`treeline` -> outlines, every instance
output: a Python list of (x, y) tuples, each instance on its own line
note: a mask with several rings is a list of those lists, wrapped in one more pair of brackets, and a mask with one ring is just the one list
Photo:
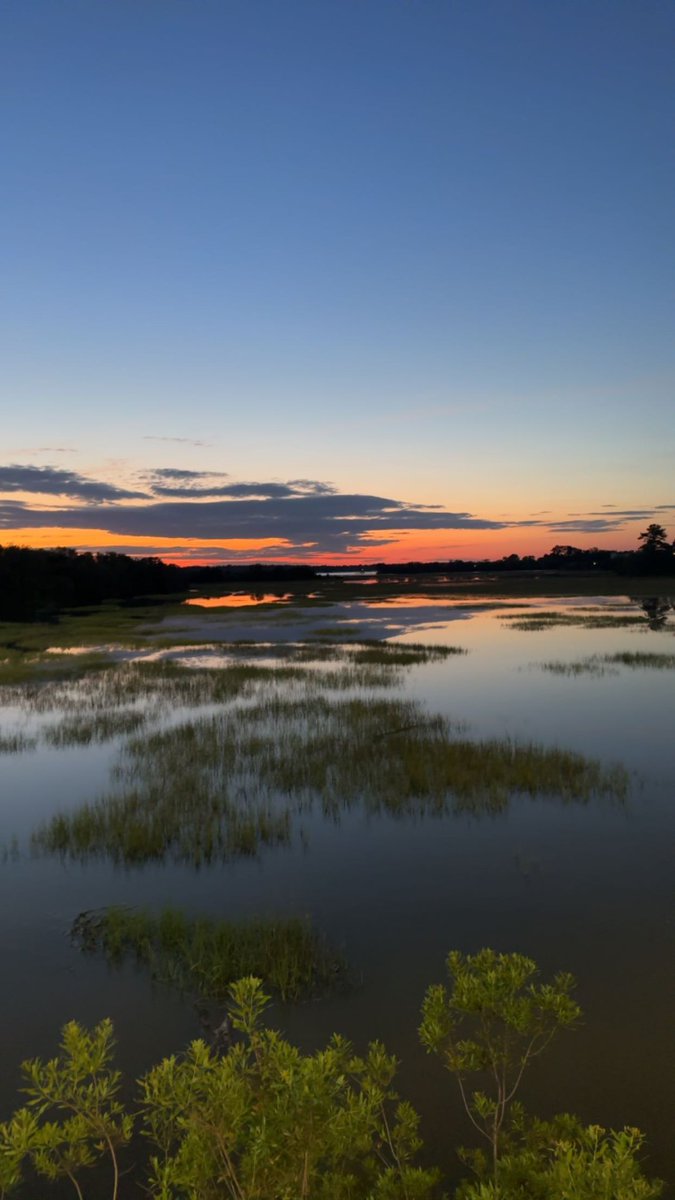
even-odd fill
[[(179, 594), (194, 586), (251, 584), (260, 585), (317, 579), (320, 575), (339, 575), (345, 572), (355, 573), (354, 563), (341, 566), (276, 563), (248, 563), (184, 566), (169, 564), (156, 557), (135, 558), (114, 552), (81, 553), (71, 549), (33, 549), (0, 545), (0, 620), (50, 620), (64, 609), (99, 604), (108, 600), (131, 601), (139, 597)], [(497, 560), (450, 560), (422, 562), (359, 564), (359, 569), (382, 576), (445, 573), (555, 572), (614, 573), (624, 576), (675, 575), (675, 554), (662, 526), (652, 525), (638, 538), (643, 544), (635, 551), (620, 552), (596, 548), (586, 550), (570, 545), (558, 545), (540, 557), (512, 554)]]
[(586, 550), (572, 546), (557, 546), (542, 556), (520, 556), (514, 553), (497, 560), (447, 560), (431, 562), (412, 562), (392, 564), (377, 563), (373, 568), (381, 575), (405, 574), (444, 573), (457, 574), (468, 573), (537, 572), (579, 572), (597, 574), (611, 572), (624, 576), (675, 575), (675, 554), (669, 546), (660, 551), (647, 548), (623, 552), (593, 548)]
[(98, 604), (109, 599), (128, 600), (142, 595), (176, 593), (186, 587), (181, 568), (166, 564), (157, 558), (135, 558), (115, 553), (80, 553), (70, 549), (35, 550), (12, 546), (0, 548), (0, 620), (49, 620), (64, 608)]
[(228, 564), (209, 566), (190, 566), (182, 568), (183, 586), (241, 583), (267, 583), (311, 580), (317, 577), (316, 569), (307, 565), (251, 563), (234, 565)]

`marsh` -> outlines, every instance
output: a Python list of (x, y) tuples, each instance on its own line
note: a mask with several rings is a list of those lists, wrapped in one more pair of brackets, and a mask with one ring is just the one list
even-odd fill
[(542, 1115), (567, 1107), (589, 1120), (645, 1129), (654, 1172), (673, 1178), (668, 1112), (675, 1033), (671, 1018), (675, 981), (672, 779), (675, 765), (671, 728), (675, 628), (669, 615), (657, 627), (641, 601), (625, 597), (459, 597), (416, 585), (387, 596), (378, 584), (318, 599), (295, 588), (292, 599), (271, 608), (125, 614), (93, 612), (45, 632), (28, 628), (7, 652), (1, 696), (2, 836), (0, 936), (4, 961), (1, 1108), (11, 1111), (19, 1059), (49, 1051), (64, 1021), (114, 1018), (125, 1068), (135, 1075), (200, 1032), (191, 996), (129, 954), (114, 966), (103, 954), (83, 955), (68, 935), (77, 913), (120, 906), (153, 919), (170, 907), (192, 928), (290, 922), (289, 929), (312, 928), (349, 967), (350, 988), (324, 989), (310, 1003), (278, 998), (271, 1017), (303, 1048), (316, 1047), (338, 1029), (360, 1045), (377, 1036), (404, 1060), (403, 1087), (422, 1111), (435, 1157), (462, 1127), (439, 1072), (437, 1087), (415, 1039), (419, 1005), (428, 981), (440, 977), (447, 948), (517, 950), (578, 976), (586, 1023), (565, 1051), (553, 1051), (544, 1076), (533, 1073), (524, 1102)]

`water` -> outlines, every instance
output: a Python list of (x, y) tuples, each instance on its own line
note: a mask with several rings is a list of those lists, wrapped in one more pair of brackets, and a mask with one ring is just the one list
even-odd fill
[[(467, 722), (471, 737), (503, 737), (562, 747), (626, 767), (634, 774), (625, 804), (603, 799), (584, 804), (516, 798), (500, 816), (368, 817), (358, 805), (329, 821), (315, 808), (295, 820), (293, 844), (199, 870), (169, 864), (123, 869), (101, 860), (84, 865), (30, 853), (29, 835), (51, 812), (71, 810), (105, 790), (121, 743), (38, 750), (2, 757), (0, 900), (3, 1018), (0, 1028), (0, 1118), (12, 1111), (21, 1058), (53, 1053), (61, 1025), (71, 1017), (90, 1024), (109, 1014), (115, 1023), (122, 1067), (133, 1075), (201, 1033), (191, 1001), (154, 986), (131, 967), (113, 971), (98, 959), (82, 957), (67, 933), (77, 912), (114, 903), (160, 908), (165, 903), (224, 917), (307, 914), (346, 955), (363, 984), (349, 993), (299, 1006), (274, 1005), (271, 1018), (305, 1049), (315, 1048), (337, 1029), (361, 1046), (377, 1036), (402, 1059), (400, 1087), (423, 1113), (423, 1131), (433, 1157), (458, 1177), (451, 1148), (471, 1139), (449, 1075), (420, 1049), (415, 1032), (426, 985), (444, 977), (444, 959), (450, 947), (473, 953), (484, 945), (530, 954), (547, 974), (563, 968), (578, 976), (583, 1027), (562, 1037), (532, 1072), (522, 1094), (529, 1108), (545, 1116), (564, 1109), (606, 1125), (636, 1124), (648, 1135), (650, 1171), (675, 1181), (672, 1141), (675, 973), (675, 743), (672, 737), (673, 670), (617, 668), (617, 674), (565, 676), (544, 671), (541, 664), (632, 651), (674, 654), (673, 627), (650, 628), (646, 618), (636, 627), (588, 628), (565, 625), (530, 633), (512, 627), (520, 605), (451, 605), (405, 596), (403, 606), (348, 602), (320, 612), (321, 623), (366, 626), (369, 637), (394, 633), (399, 640), (463, 646), (469, 653), (403, 670), (403, 691), (433, 711)], [(536, 609), (571, 611), (574, 604), (598, 613), (640, 615), (639, 606), (588, 598), (576, 602), (537, 600)], [(0, 731), (34, 734), (55, 718), (14, 708), (0, 710)], [(201, 649), (198, 663), (222, 651)]]

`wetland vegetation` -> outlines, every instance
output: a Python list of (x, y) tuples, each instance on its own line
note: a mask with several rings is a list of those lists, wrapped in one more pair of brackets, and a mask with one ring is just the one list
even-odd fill
[[(0, 1196), (64, 1180), (81, 1200), (94, 1168), (98, 1168), (99, 1195), (118, 1200), (132, 1192), (164, 1200), (269, 1200), (273, 1197), (326, 1200), (435, 1200), (449, 1196), (442, 1173), (424, 1152), (420, 1116), (394, 1087), (398, 1061), (376, 1040), (359, 1056), (348, 1041), (335, 1033), (325, 1048), (306, 1055), (262, 1021), (269, 1000), (259, 979), (247, 976), (232, 984), (227, 1023), (235, 1039), (224, 1054), (194, 1040), (183, 1055), (165, 1058), (139, 1079), (140, 1097), (132, 1106), (121, 1099), (122, 1074), (113, 1067), (113, 1027), (107, 1019), (90, 1031), (73, 1021), (64, 1027), (59, 1055), (48, 1062), (35, 1058), (22, 1063), (26, 1101), (0, 1128)], [(663, 1186), (646, 1175), (638, 1158), (644, 1141), (638, 1129), (607, 1130), (564, 1113), (545, 1122), (528, 1116), (515, 1100), (528, 1067), (560, 1032), (577, 1024), (581, 1010), (571, 995), (575, 980), (567, 973), (542, 983), (535, 963), (521, 954), (499, 954), (487, 949), (469, 957), (453, 951), (448, 958), (451, 984), (430, 986), (422, 1003), (421, 1042), (456, 1077), (471, 1127), (484, 1143), (458, 1152), (468, 1174), (453, 1195), (462, 1200), (656, 1200)], [(150, 1148), (149, 1160), (138, 1152), (138, 1134)]]
[(586, 659), (574, 662), (553, 661), (541, 663), (541, 668), (551, 673), (568, 676), (618, 674), (620, 666), (635, 670), (675, 670), (675, 654), (645, 652), (623, 651), (610, 654), (590, 656)]
[(337, 817), (343, 808), (359, 804), (368, 812), (440, 816), (452, 810), (479, 814), (503, 812), (514, 795), (585, 802), (598, 795), (622, 801), (628, 792), (629, 776), (620, 766), (608, 767), (571, 751), (501, 739), (469, 739), (460, 723), (432, 714), (411, 700), (355, 697), (334, 700), (318, 694), (293, 699), (273, 693), (247, 703), (128, 739), (115, 769), (116, 787), (106, 795), (69, 812), (55, 814), (32, 838), (35, 849), (81, 859), (104, 856), (125, 864), (164, 859), (199, 864), (243, 854), (254, 854), (260, 848), (289, 841), (294, 816), (299, 820), (309, 804)]
[(297, 1001), (329, 992), (346, 979), (346, 963), (305, 920), (298, 918), (272, 918), (236, 922), (206, 917), (189, 918), (177, 908), (165, 908), (159, 914), (113, 906), (105, 910), (81, 913), (73, 924), (72, 937), (85, 953), (101, 952), (110, 964), (118, 966), (129, 960), (147, 969), (155, 981), (174, 986), (189, 994), (196, 994), (205, 999), (226, 1000), (229, 988), (240, 976), (255, 975), (283, 1001)]

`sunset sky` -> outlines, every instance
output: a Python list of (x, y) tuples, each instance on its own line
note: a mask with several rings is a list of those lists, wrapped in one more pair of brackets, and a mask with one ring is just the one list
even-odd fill
[(675, 535), (675, 152), (675, 5), (655, 0), (48, 0), (4, 0), (0, 12), (1, 159), (0, 426), (0, 544), (112, 549), (185, 561), (481, 558), (544, 552), (557, 543), (629, 548), (652, 519)]

